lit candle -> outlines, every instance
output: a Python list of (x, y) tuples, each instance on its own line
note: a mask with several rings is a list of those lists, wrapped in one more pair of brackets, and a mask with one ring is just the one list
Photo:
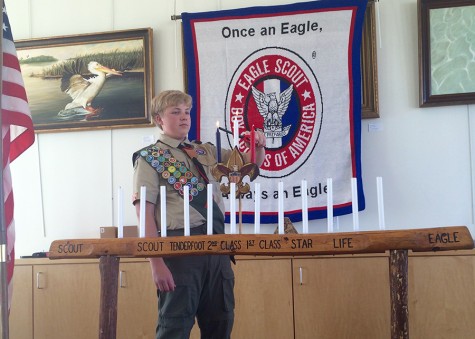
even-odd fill
[(239, 131), (238, 122), (236, 118), (233, 122), (233, 135), (234, 147), (238, 147), (239, 149)]
[(166, 207), (166, 187), (164, 186), (160, 186), (160, 218), (161, 226), (160, 224), (161, 237), (166, 237), (167, 235), (167, 228)]
[(359, 231), (359, 227), (358, 208), (358, 197), (357, 180), (356, 178), (352, 178), (351, 182), (352, 194), (352, 206), (353, 226), (353, 230), (355, 231)]
[(213, 185), (211, 184), (207, 184), (207, 235), (212, 235), (213, 233)]
[(146, 186), (141, 186), (140, 193), (140, 206), (139, 227), (139, 236), (141, 237), (145, 237), (145, 231), (146, 211)]
[(189, 209), (189, 186), (185, 185), (183, 188), (184, 196), (183, 194), (184, 200), (184, 236), (190, 236), (190, 228)]
[(230, 187), (230, 192), (229, 196), (230, 202), (230, 233), (232, 234), (236, 234), (236, 184), (231, 182)]
[(122, 187), (119, 186), (118, 190), (117, 199), (118, 223), (118, 236), (119, 238), (123, 238), (123, 195)]
[(304, 234), (308, 234), (308, 204), (307, 187), (307, 183), (306, 179), (301, 181), (302, 207), (302, 212), (303, 232)]
[(278, 233), (280, 234), (284, 234), (284, 208), (283, 197), (284, 193), (283, 188), (283, 182), (279, 180), (278, 187)]
[(219, 121), (217, 121), (216, 124), (217, 128), (216, 129), (216, 154), (217, 162), (220, 163), (221, 163), (221, 140), (219, 126)]
[(255, 205), (254, 224), (254, 234), (260, 234), (260, 198), (261, 192), (260, 183), (255, 183), (254, 185)]
[(383, 186), (382, 177), (377, 177), (377, 193), (378, 209), (379, 225), (379, 229), (384, 231), (385, 227), (385, 222), (384, 207), (383, 190)]
[(250, 133), (250, 161), (251, 163), (255, 163), (256, 151), (255, 132), (255, 129), (253, 124)]
[(327, 178), (327, 232), (332, 234), (333, 230), (333, 193), (332, 182), (332, 178)]

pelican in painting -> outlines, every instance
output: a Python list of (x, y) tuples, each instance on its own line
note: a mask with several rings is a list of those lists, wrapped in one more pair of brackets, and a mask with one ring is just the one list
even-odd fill
[(79, 62), (73, 64), (71, 68), (65, 69), (61, 82), (61, 90), (70, 95), (73, 100), (66, 105), (64, 110), (60, 112), (60, 116), (65, 117), (79, 114), (84, 115), (86, 120), (99, 115), (102, 109), (93, 107), (92, 102), (94, 99), (100, 92), (103, 87), (107, 77), (113, 75), (123, 75), (119, 72), (102, 65), (95, 61), (89, 62), (87, 68), (94, 76), (87, 79), (80, 74), (80, 70), (82, 63), (78, 61)]

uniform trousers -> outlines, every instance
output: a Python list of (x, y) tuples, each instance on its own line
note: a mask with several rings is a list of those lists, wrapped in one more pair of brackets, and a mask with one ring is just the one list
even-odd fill
[[(172, 274), (176, 285), (174, 292), (158, 292), (159, 308), (159, 316), (156, 334), (156, 339), (188, 339), (196, 317), (201, 333), (201, 339), (226, 339), (230, 338), (234, 320), (234, 276), (229, 257), (225, 255), (202, 255), (197, 256), (183, 256), (163, 258)], [(191, 235), (202, 234), (206, 233), (204, 224), (204, 230), (197, 227), (190, 230)], [(183, 235), (183, 230), (167, 232), (169, 236)]]

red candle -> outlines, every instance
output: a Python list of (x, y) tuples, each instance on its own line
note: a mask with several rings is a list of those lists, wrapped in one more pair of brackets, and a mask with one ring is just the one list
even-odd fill
[(250, 133), (250, 144), (251, 160), (250, 158), (251, 163), (255, 163), (256, 151), (255, 133), (255, 129), (253, 124)]

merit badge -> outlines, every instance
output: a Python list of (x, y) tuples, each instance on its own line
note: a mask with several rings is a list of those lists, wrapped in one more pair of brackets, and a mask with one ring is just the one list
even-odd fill
[[(197, 196), (199, 192), (204, 190), (205, 186), (204, 184), (199, 182), (199, 180), (185, 165), (185, 163), (178, 161), (173, 157), (169, 150), (162, 150), (155, 147), (141, 151), (141, 154), (151, 166), (155, 168), (157, 172), (161, 174), (162, 178), (166, 179), (169, 184), (183, 196), (183, 189), (184, 185), (188, 186), (190, 191), (189, 199), (192, 200), (193, 196)], [(202, 149), (198, 149), (196, 153), (202, 155), (207, 153)]]

